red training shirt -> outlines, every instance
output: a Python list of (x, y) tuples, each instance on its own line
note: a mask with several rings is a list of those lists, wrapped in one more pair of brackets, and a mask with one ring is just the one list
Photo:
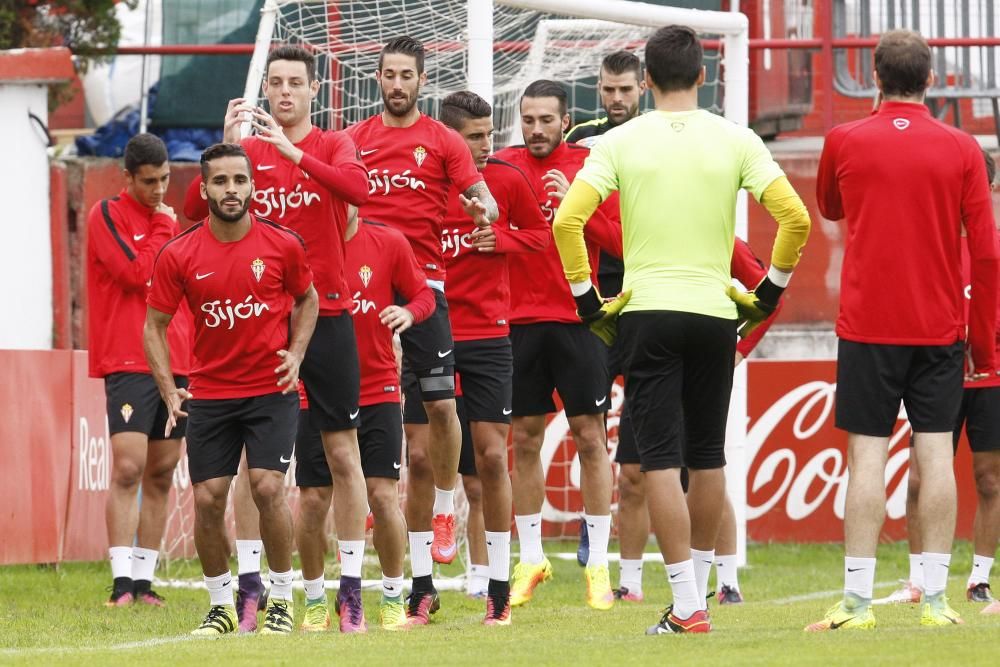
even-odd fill
[[(971, 291), (971, 263), (967, 247), (963, 245), (962, 252), (962, 274), (963, 278), (966, 312), (966, 317), (969, 318), (969, 311)], [(986, 378), (973, 382), (964, 383), (965, 388), (980, 388), (1000, 386), (1000, 375), (990, 373)], [(996, 333), (994, 346), (996, 358), (1000, 360), (1000, 307), (998, 307), (997, 318), (998, 328)], [(971, 375), (975, 370), (972, 359), (971, 347), (966, 345), (966, 375)], [(998, 236), (998, 252), (1000, 252), (1000, 236)]]
[(282, 362), (276, 351), (288, 348), (292, 297), (304, 296), (312, 282), (312, 273), (307, 262), (302, 239), (289, 229), (251, 215), (251, 229), (240, 241), (223, 243), (216, 238), (207, 222), (197, 224), (165, 245), (155, 263), (148, 306), (171, 315), (184, 298), (194, 315), (194, 366), (191, 372), (190, 392), (198, 399), (225, 399), (250, 397), (279, 392), (275, 370)]
[(543, 250), (551, 243), (551, 230), (541, 213), (534, 193), (523, 172), (512, 164), (490, 157), (482, 174), (498, 205), (500, 218), (491, 225), (496, 238), (496, 251), (480, 252), (472, 247), (471, 234), (478, 228), (460, 205), (457, 188), (449, 195), (448, 210), (441, 232), (441, 244), (448, 276), (446, 293), (453, 336), (456, 341), (495, 338), (509, 335), (510, 289), (508, 267), (508, 254)]
[(884, 102), (876, 113), (864, 119), (835, 127), (826, 137), (817, 177), (817, 197), (821, 213), (830, 220), (846, 219), (848, 233), (842, 267), (840, 310), (835, 330), (840, 338), (863, 343), (906, 345), (948, 345), (966, 338), (961, 260), (962, 226), (967, 230), (972, 269), (969, 339), (977, 370), (992, 370), (995, 366), (994, 334), (997, 308), (998, 258), (990, 196), (981, 149), (972, 137), (933, 118), (922, 103)]
[[(336, 316), (352, 307), (343, 272), (344, 247), (343, 242), (347, 223), (346, 204), (361, 205), (367, 198), (367, 175), (353, 142), (347, 134), (313, 127), (309, 134), (295, 145), (304, 153), (299, 165), (281, 156), (277, 148), (253, 135), (240, 141), (252, 162), (254, 189), (251, 212), (291, 229), (304, 239), (318, 294), (320, 316)], [(194, 179), (186, 194), (184, 212), (190, 220), (202, 220), (208, 216), (207, 202), (200, 197), (201, 177)]]
[(362, 217), (386, 224), (402, 232), (411, 244), (417, 259), (428, 279), (442, 281), (445, 277), (444, 263), (439, 244), (440, 227), (446, 211), (451, 186), (462, 192), (483, 179), (477, 170), (469, 149), (460, 135), (440, 122), (422, 114), (414, 125), (404, 128), (384, 126), (380, 113), (344, 130), (352, 137), (367, 168), (369, 199), (360, 209)]
[[(118, 196), (98, 202), (90, 209), (87, 221), (87, 264), (89, 377), (101, 378), (117, 372), (150, 373), (143, 346), (143, 329), (146, 316), (146, 295), (156, 255), (164, 244), (179, 231), (178, 222), (164, 213), (159, 213), (141, 204), (123, 190)], [(190, 313), (183, 307), (168, 327), (168, 341), (174, 374), (187, 375), (190, 371), (192, 321)]]
[[(534, 255), (513, 255), (508, 258), (511, 294), (511, 324), (523, 324), (542, 322), (580, 323), (574, 302), (556, 246), (553, 242), (545, 251)], [(588, 147), (563, 142), (545, 159), (534, 158), (525, 146), (508, 147), (497, 153), (496, 158), (512, 163), (524, 172), (535, 191), (538, 204), (550, 227), (560, 200), (551, 196), (541, 177), (551, 169), (560, 170), (571, 183), (590, 152)], [(618, 196), (616, 192), (600, 206), (584, 227), (584, 233), (591, 265), (591, 280), (596, 284), (600, 248), (616, 257), (622, 257), (622, 239)]]
[(360, 405), (365, 406), (389, 402), (399, 402), (399, 376), (392, 344), (393, 332), (380, 321), (379, 314), (387, 307), (394, 304), (396, 293), (408, 302), (404, 305), (413, 315), (415, 324), (425, 320), (435, 310), (435, 298), (405, 238), (401, 233), (382, 224), (361, 220), (356, 234), (346, 242), (346, 276), (353, 300), (352, 312), (361, 370)]
[[(738, 237), (735, 240), (731, 264), (731, 275), (749, 289), (754, 289), (767, 274), (767, 269), (744, 240)], [(740, 339), (737, 345), (737, 351), (745, 358), (749, 356), (773, 323), (781, 309), (784, 302), (783, 297), (774, 312), (757, 327), (745, 338)]]

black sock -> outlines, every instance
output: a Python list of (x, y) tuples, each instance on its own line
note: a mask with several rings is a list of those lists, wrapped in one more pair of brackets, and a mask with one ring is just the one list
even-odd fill
[(501, 581), (490, 579), (488, 583), (488, 595), (495, 596), (509, 597), (509, 581)]
[(425, 593), (432, 592), (434, 589), (432, 575), (424, 575), (426, 576), (413, 577), (411, 588), (412, 593)]
[(115, 596), (119, 596), (125, 593), (134, 593), (134, 585), (131, 577), (116, 577), (113, 582), (113, 592)]
[(138, 596), (143, 593), (148, 593), (151, 589), (151, 581), (147, 580), (134, 580), (134, 594)]

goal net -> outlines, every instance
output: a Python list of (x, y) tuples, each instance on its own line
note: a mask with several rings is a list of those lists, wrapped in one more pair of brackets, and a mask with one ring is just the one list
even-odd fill
[[(623, 0), (478, 0), (443, 2), (432, 0), (267, 0), (245, 90), (246, 98), (260, 100), (260, 86), (268, 50), (279, 44), (301, 44), (316, 54), (321, 88), (313, 110), (313, 120), (319, 127), (341, 129), (382, 111), (383, 105), (375, 75), (380, 47), (391, 38), (410, 34), (425, 45), (428, 83), (421, 89), (419, 105), (423, 112), (436, 117), (441, 100), (454, 91), (472, 89), (494, 103), (495, 148), (521, 142), (517, 103), (525, 86), (542, 77), (561, 82), (568, 88), (572, 124), (592, 119), (603, 114), (597, 88), (597, 76), (602, 58), (615, 50), (630, 50), (642, 58), (645, 42), (657, 27), (670, 24), (688, 24), (704, 37), (708, 79), (699, 96), (699, 105), (745, 125), (747, 120), (747, 20), (743, 14), (679, 9)], [(546, 466), (545, 536), (575, 536), (582, 511), (577, 457), (564, 414), (558, 413), (547, 428), (543, 456)], [(745, 477), (742, 473), (741, 438), (729, 451), (729, 459), (739, 461), (731, 494), (739, 512), (743, 505)], [(609, 466), (617, 440), (617, 413), (609, 418)], [(737, 400), (735, 430), (745, 432), (745, 402)], [(745, 236), (745, 204), (738, 218), (738, 234)], [(642, 103), (649, 108), (653, 102), (648, 94)]]

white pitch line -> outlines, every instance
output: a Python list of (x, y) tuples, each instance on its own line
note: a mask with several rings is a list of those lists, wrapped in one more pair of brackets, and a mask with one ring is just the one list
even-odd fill
[[(771, 604), (784, 604), (821, 599), (841, 595), (843, 594), (843, 589), (835, 589), (837, 590), (822, 591), (772, 600), (761, 601)], [(875, 582), (874, 589), (882, 589), (895, 587), (900, 585), (900, 580), (892, 581)], [(962, 578), (958, 576), (949, 576), (949, 580), (956, 580)]]
[(142, 649), (155, 646), (179, 643), (193, 640), (197, 638), (189, 635), (157, 638), (111, 645), (97, 646), (41, 647), (29, 647), (18, 649), (0, 649), (0, 655), (16, 656), (21, 655), (69, 653), (72, 652), (86, 652), (109, 651)]

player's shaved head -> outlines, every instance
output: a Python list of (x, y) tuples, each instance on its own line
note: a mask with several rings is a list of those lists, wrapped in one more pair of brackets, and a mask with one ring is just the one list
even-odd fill
[(252, 167), (251, 162), (244, 148), (238, 144), (230, 143), (217, 143), (206, 149), (202, 154), (200, 160), (201, 175), (203, 180), (207, 180), (210, 170), (210, 163), (215, 160), (228, 157), (242, 157), (246, 163), (248, 176), (252, 174)]
[(423, 45), (419, 40), (409, 36), (401, 36), (392, 39), (385, 44), (380, 53), (378, 67), (382, 70), (385, 56), (389, 54), (400, 54), (413, 57), (415, 61), (417, 74), (423, 74), (424, 70), (425, 52)]
[(460, 131), (467, 120), (485, 118), (492, 116), (492, 109), (489, 103), (484, 99), (472, 91), (459, 91), (448, 95), (442, 101), (439, 116), (439, 121), (451, 128)]
[(920, 95), (925, 91), (931, 71), (931, 52), (926, 40), (918, 33), (908, 30), (892, 30), (883, 34), (874, 52), (874, 63), (883, 97), (911, 97)]
[(280, 60), (296, 62), (302, 62), (305, 66), (308, 81), (311, 82), (315, 80), (316, 76), (316, 60), (314, 55), (302, 47), (293, 45), (285, 45), (276, 48), (270, 51), (266, 60), (265, 71), (265, 78), (272, 62)]
[(158, 137), (149, 133), (142, 133), (134, 136), (127, 143), (124, 150), (124, 166), (129, 173), (135, 174), (141, 166), (146, 165), (158, 167), (166, 163), (169, 158), (167, 149), (163, 141)]
[(662, 27), (654, 33), (647, 42), (645, 53), (646, 69), (652, 82), (660, 92), (665, 93), (690, 89), (696, 85), (703, 69), (703, 50), (696, 32), (689, 27), (677, 25)]

